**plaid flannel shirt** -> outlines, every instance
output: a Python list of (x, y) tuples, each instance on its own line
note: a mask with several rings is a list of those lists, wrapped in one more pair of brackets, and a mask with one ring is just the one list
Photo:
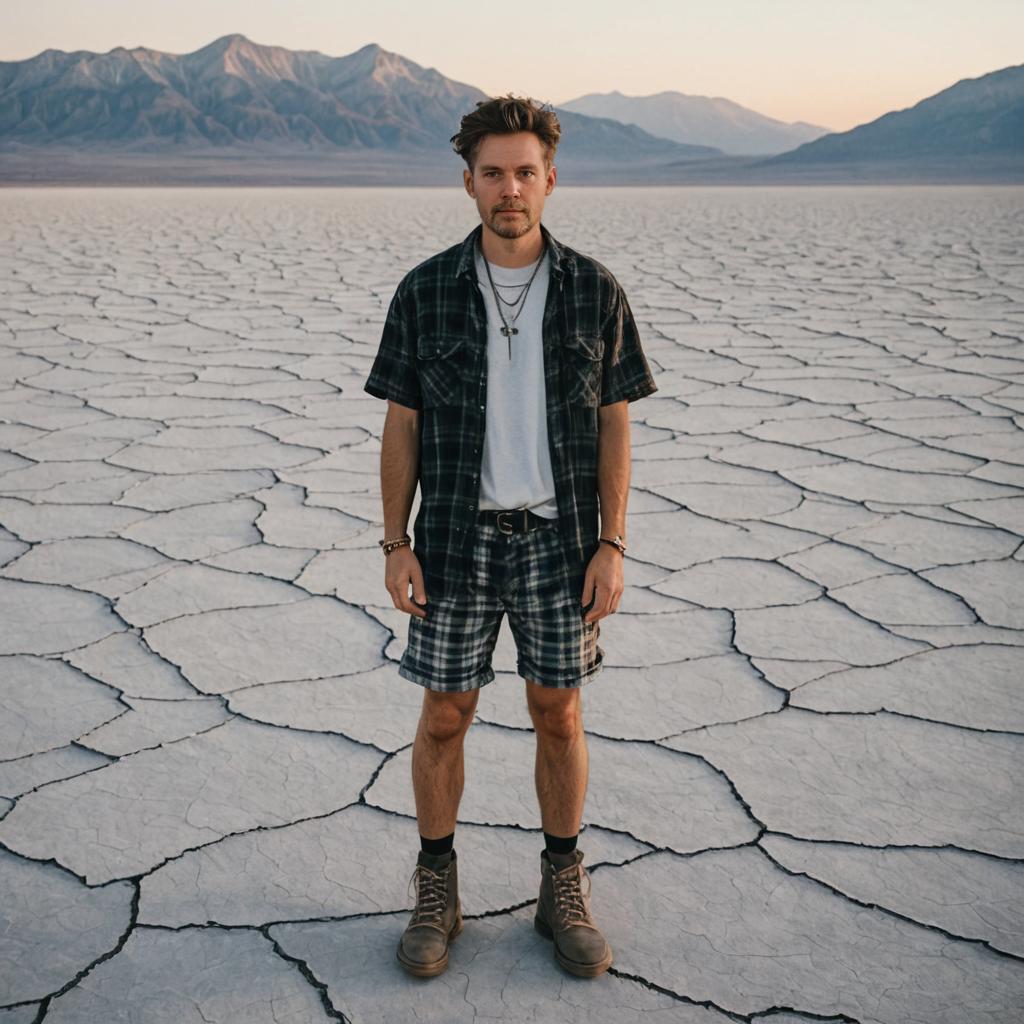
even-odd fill
[[(379, 348), (363, 389), (370, 394), (421, 411), (419, 475), (421, 499), (412, 537), (428, 598), (454, 592), (466, 583), (477, 514), (484, 441), (487, 376), (487, 313), (478, 285), (473, 255), (483, 230), (479, 224), (465, 240), (415, 266), (400, 282), (390, 304)], [(541, 225), (550, 258), (550, 274), (542, 328), (548, 438), (564, 553), (570, 576), (581, 594), (588, 562), (599, 547), (599, 497), (597, 488), (598, 406), (625, 400), (631, 402), (657, 391), (626, 297), (612, 273), (597, 261), (558, 243)]]

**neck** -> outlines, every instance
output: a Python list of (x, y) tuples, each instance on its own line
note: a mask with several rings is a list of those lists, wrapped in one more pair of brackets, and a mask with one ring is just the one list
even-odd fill
[(544, 244), (539, 222), (528, 233), (516, 238), (508, 238), (498, 235), (485, 224), (482, 233), (481, 246), (484, 257), (491, 263), (499, 266), (512, 268), (530, 265), (540, 257)]

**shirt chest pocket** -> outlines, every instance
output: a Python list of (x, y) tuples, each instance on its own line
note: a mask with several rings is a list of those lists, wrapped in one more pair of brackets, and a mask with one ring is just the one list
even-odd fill
[(424, 408), (448, 405), (458, 400), (463, 379), (463, 367), (466, 339), (458, 335), (427, 334), (418, 336), (416, 358)]
[(564, 363), (563, 368), (567, 399), (570, 403), (591, 406), (598, 406), (600, 402), (602, 373), (602, 363), (604, 352), (604, 339), (600, 335), (579, 332), (575, 332), (565, 336), (564, 347)]

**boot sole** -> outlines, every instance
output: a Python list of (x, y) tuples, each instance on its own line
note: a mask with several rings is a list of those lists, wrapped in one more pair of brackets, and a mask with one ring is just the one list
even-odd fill
[(606, 958), (596, 963), (582, 963), (571, 960), (563, 955), (554, 941), (554, 934), (551, 928), (540, 917), (535, 915), (534, 920), (535, 930), (553, 943), (555, 960), (568, 972), (578, 977), (595, 977), (605, 972), (613, 964), (613, 957), (610, 949)]
[[(405, 957), (400, 940), (397, 949), (397, 959), (408, 974), (419, 977), (431, 977), (441, 974), (447, 969), (449, 960), (448, 949), (444, 953), (443, 957), (432, 963), (426, 963), (410, 960)], [(461, 910), (457, 916), (455, 924), (447, 939), (449, 944), (460, 934), (463, 928)]]

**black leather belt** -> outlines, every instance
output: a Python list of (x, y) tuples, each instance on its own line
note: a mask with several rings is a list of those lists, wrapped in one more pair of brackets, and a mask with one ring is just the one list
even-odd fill
[(477, 519), (478, 523), (496, 526), (503, 534), (522, 533), (531, 532), (535, 529), (557, 525), (557, 519), (542, 517), (525, 508), (502, 510), (485, 509), (479, 511)]

